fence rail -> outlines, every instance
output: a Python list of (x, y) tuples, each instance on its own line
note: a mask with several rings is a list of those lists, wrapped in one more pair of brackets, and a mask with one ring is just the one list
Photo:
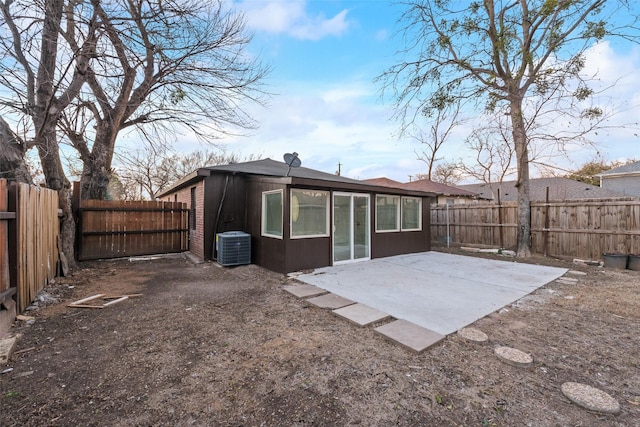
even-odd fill
[(184, 203), (170, 202), (81, 200), (79, 204), (78, 214), (79, 220), (79, 233), (78, 260), (100, 259), (178, 252), (188, 250), (188, 210)]
[[(565, 201), (531, 202), (531, 221), (532, 251), (546, 255), (595, 259), (599, 259), (603, 253), (640, 253), (640, 199), (623, 198), (619, 199), (594, 199)], [(434, 205), (431, 209), (431, 229), (433, 238), (446, 241), (447, 235), (451, 243), (478, 244), (506, 248), (516, 247), (517, 233), (517, 205), (514, 201), (500, 204)]]

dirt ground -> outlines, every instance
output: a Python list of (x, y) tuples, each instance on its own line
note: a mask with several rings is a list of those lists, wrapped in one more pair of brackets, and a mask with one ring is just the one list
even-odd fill
[[(484, 345), (468, 342), (454, 334), (421, 354), (414, 354), (376, 334), (371, 327), (360, 328), (283, 291), (287, 278), (252, 265), (224, 269), (212, 263), (194, 265), (181, 256), (143, 261), (126, 260), (85, 263), (70, 277), (57, 279), (38, 308), (29, 312), (36, 322), (17, 321), (13, 332), (22, 334), (11, 362), (0, 369), (0, 426), (114, 425), (119, 426), (199, 425), (216, 426), (396, 426), (640, 426), (640, 274), (541, 258), (530, 260), (586, 272), (575, 285), (550, 284), (522, 300), (473, 324), (489, 335), (490, 342)], [(585, 383), (605, 391), (619, 401), (622, 411), (617, 415), (603, 415), (580, 408), (561, 395), (560, 387), (566, 380)], [(143, 295), (103, 309), (69, 308), (67, 303), (98, 293), (113, 295), (139, 293)], [(530, 353), (535, 360), (531, 368), (512, 367), (497, 359), (492, 351), (501, 344)]]

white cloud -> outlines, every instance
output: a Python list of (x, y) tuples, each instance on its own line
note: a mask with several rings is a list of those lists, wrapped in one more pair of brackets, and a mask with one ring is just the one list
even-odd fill
[(347, 18), (348, 10), (344, 9), (332, 17), (328, 18), (323, 14), (311, 14), (307, 9), (307, 0), (282, 0), (254, 1), (247, 0), (236, 3), (245, 13), (249, 27), (255, 30), (275, 34), (285, 33), (295, 38), (307, 40), (318, 40), (327, 36), (340, 36), (348, 29), (349, 25)]

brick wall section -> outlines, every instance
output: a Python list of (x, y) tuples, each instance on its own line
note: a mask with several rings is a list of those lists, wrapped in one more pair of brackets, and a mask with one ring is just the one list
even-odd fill
[(196, 229), (189, 232), (190, 238), (189, 246), (191, 253), (202, 259), (205, 259), (204, 254), (204, 180), (202, 180), (191, 186), (187, 187), (163, 197), (163, 201), (175, 201), (183, 203), (186, 203), (188, 209), (192, 209), (191, 202), (191, 189), (195, 187), (196, 189)]

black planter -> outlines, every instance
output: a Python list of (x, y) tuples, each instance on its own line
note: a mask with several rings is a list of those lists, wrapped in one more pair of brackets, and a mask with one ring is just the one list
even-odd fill
[(630, 270), (639, 271), (640, 271), (640, 255), (629, 255), (628, 264), (627, 268)]
[(604, 267), (616, 269), (627, 269), (628, 255), (624, 254), (619, 254), (613, 253), (611, 254), (603, 254), (602, 256), (604, 263)]

